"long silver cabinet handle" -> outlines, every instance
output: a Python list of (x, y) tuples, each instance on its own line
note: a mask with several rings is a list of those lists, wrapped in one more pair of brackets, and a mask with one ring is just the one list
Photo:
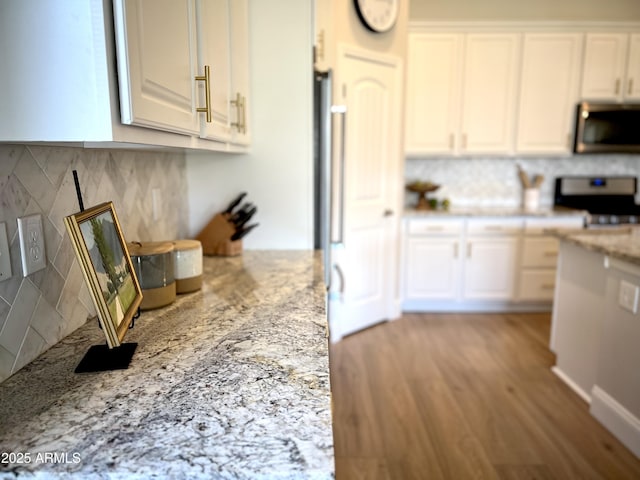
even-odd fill
[[(345, 105), (333, 105), (330, 109), (331, 114), (342, 117), (340, 129), (338, 169), (333, 171), (339, 172), (338, 186), (337, 193), (338, 196), (339, 234), (330, 241), (340, 243), (344, 243), (344, 211), (345, 201), (344, 197), (345, 187), (345, 147), (346, 131), (347, 109)], [(332, 202), (331, 211), (334, 212), (335, 205)]]

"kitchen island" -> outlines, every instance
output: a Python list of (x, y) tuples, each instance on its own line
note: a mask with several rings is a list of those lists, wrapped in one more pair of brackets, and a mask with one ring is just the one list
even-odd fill
[(639, 312), (640, 282), (640, 237), (634, 227), (625, 229), (554, 232), (560, 239), (560, 247), (554, 305), (552, 319), (550, 347), (557, 357), (553, 371), (590, 405), (590, 412), (640, 458), (640, 376), (637, 369), (640, 364), (640, 316)]
[(165, 308), (143, 312), (124, 340), (139, 343), (128, 370), (75, 374), (74, 370), (90, 346), (105, 342), (96, 320), (86, 324), (0, 385), (0, 455), (0, 478), (68, 478), (68, 473), (82, 479), (115, 478), (333, 478), (334, 470), (325, 293), (319, 252), (246, 251), (239, 257), (205, 257), (203, 289), (177, 297), (176, 301)]

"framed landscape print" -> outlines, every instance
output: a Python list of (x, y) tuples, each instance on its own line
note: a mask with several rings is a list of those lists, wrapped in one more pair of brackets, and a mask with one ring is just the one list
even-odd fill
[(66, 217), (64, 221), (97, 312), (99, 321), (106, 338), (109, 348), (120, 346), (142, 300), (142, 292), (127, 250), (125, 241), (112, 202), (107, 202)]

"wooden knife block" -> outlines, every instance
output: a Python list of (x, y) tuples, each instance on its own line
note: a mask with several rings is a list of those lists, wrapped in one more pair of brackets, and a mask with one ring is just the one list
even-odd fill
[(203, 254), (215, 256), (236, 256), (242, 254), (242, 240), (231, 241), (231, 237), (235, 232), (235, 227), (228, 219), (228, 215), (221, 213), (217, 213), (212, 219), (201, 231), (195, 238), (202, 243)]

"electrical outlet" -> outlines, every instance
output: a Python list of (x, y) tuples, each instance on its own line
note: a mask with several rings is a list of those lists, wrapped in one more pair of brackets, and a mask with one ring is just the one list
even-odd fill
[(621, 280), (619, 290), (619, 295), (618, 300), (620, 307), (629, 311), (633, 313), (637, 313), (638, 301), (639, 287), (628, 282), (624, 280)]
[(4, 281), (12, 276), (10, 256), (10, 250), (7, 238), (6, 227), (6, 223), (2, 222), (4, 223), (0, 223), (0, 281)]
[(20, 241), (23, 276), (29, 275), (46, 267), (45, 243), (43, 229), (42, 216), (38, 214), (17, 219), (19, 236)]

